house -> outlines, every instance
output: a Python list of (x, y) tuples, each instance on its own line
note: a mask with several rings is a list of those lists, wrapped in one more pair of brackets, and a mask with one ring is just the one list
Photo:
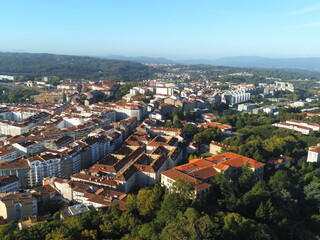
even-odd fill
[(271, 158), (268, 162), (269, 165), (273, 166), (277, 169), (285, 165), (289, 162), (293, 162), (292, 161), (293, 158), (292, 158), (288, 156), (284, 156), (280, 155), (282, 156), (276, 157)]
[(68, 207), (68, 212), (69, 212), (71, 216), (75, 216), (80, 215), (86, 212), (91, 211), (91, 209), (87, 206), (84, 204), (78, 204)]
[(39, 221), (38, 216), (34, 215), (31, 215), (27, 220), (19, 222), (18, 226), (21, 231), (23, 228), (27, 228), (32, 227), (38, 224), (39, 223), (47, 222), (46, 220), (44, 221)]

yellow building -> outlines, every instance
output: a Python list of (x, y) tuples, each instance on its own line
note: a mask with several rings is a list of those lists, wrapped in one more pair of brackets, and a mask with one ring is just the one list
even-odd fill
[(0, 197), (0, 216), (1, 216), (8, 221), (6, 222), (14, 221), (19, 219), (22, 217), (26, 216), (37, 215), (38, 211), (37, 204), (37, 200), (31, 194), (27, 193), (10, 193), (8, 194), (1, 194)]

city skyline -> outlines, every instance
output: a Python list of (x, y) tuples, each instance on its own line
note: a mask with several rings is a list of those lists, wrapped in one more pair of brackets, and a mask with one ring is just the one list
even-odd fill
[(2, 35), (0, 42), (0, 51), (21, 52), (45, 52), (59, 54), (99, 56), (121, 55), (132, 57), (142, 56), (153, 57), (163, 57), (175, 60), (184, 59), (206, 58), (210, 59), (231, 56), (258, 56), (275, 58), (306, 57), (320, 57), (320, 49), (318, 45), (320, 21), (319, 15), (320, 7), (320, 1), (284, 0), (280, 1), (256, 2), (251, 0), (240, 2), (234, 0), (225, 2), (204, 0), (200, 1), (134, 1), (91, 1), (86, 0), (30, 1), (12, 0), (14, 1), (3, 1), (0, 11), (0, 23)]

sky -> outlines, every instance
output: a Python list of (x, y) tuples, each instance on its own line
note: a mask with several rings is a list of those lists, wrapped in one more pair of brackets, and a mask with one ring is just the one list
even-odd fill
[(0, 0), (0, 51), (68, 54), (75, 55), (103, 56), (118, 55), (136, 57), (136, 56), (163, 57), (175, 60), (182, 59), (211, 59), (232, 56), (257, 56), (277, 58), (298, 57), (320, 57), (320, 1), (304, 0), (156, 0)]

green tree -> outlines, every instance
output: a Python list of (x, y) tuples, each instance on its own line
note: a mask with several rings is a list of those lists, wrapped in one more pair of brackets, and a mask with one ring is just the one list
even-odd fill
[(277, 193), (281, 191), (283, 189), (289, 190), (291, 188), (291, 184), (290, 180), (291, 180), (287, 171), (282, 170), (279, 170), (270, 178), (269, 183), (270, 189)]
[(184, 124), (183, 131), (187, 136), (187, 137), (191, 137), (200, 132), (198, 131), (200, 130), (196, 125), (190, 124), (186, 124), (185, 126)]
[(158, 207), (159, 209), (159, 199), (157, 194), (151, 189), (140, 189), (137, 196), (137, 207), (139, 211), (139, 213), (143, 216), (150, 215), (152, 212), (153, 214)]
[(304, 191), (306, 198), (306, 200), (310, 200), (310, 202), (313, 202), (320, 210), (320, 183), (318, 182), (312, 182), (310, 183), (304, 187)]
[(255, 178), (254, 173), (250, 167), (249, 165), (244, 165), (240, 167), (240, 174), (237, 181), (238, 181), (240, 189), (244, 192), (246, 192), (250, 190), (253, 186), (255, 182)]
[(195, 197), (194, 186), (195, 188), (195, 183), (181, 179), (178, 179), (172, 184), (171, 189), (172, 192), (177, 194), (183, 199), (186, 201), (187, 201), (194, 198)]
[(174, 220), (179, 213), (185, 211), (188, 205), (185, 201), (182, 200), (180, 195), (177, 193), (167, 193), (165, 196), (160, 209), (157, 213), (157, 215), (156, 222), (163, 226), (168, 222)]
[(160, 235), (160, 239), (184, 239), (188, 240), (207, 239), (213, 239), (214, 233), (214, 225), (210, 218), (206, 215), (201, 216), (196, 210), (192, 208), (188, 208), (184, 214), (180, 214), (176, 221), (169, 222)]

